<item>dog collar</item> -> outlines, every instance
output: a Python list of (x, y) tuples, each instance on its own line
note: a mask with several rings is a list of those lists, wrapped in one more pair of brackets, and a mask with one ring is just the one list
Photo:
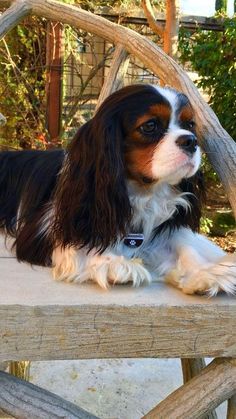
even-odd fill
[(142, 234), (132, 234), (132, 233), (124, 237), (123, 242), (125, 245), (131, 248), (137, 248), (141, 246), (144, 240), (144, 235)]

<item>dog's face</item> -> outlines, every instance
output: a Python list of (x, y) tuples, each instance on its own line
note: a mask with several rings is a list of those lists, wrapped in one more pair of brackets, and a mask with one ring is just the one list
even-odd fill
[(131, 106), (127, 103), (123, 113), (124, 144), (125, 164), (128, 177), (135, 180), (140, 184), (152, 184), (158, 182), (166, 182), (173, 185), (177, 184), (184, 178), (188, 178), (195, 174), (200, 164), (200, 151), (197, 142), (193, 110), (186, 96), (170, 89), (154, 88), (150, 91), (148, 96), (142, 99), (142, 93)]
[[(152, 194), (153, 186), (168, 183), (172, 185), (177, 185), (186, 178), (191, 178), (196, 172), (200, 163), (200, 153), (196, 137), (193, 111), (186, 96), (170, 89), (164, 89), (148, 85), (133, 85), (124, 88), (112, 94), (102, 103), (94, 117), (80, 128), (74, 138), (69, 148), (66, 160), (55, 195), (56, 221), (55, 230), (55, 241), (61, 241), (63, 245), (86, 246), (103, 250), (127, 232), (132, 219), (132, 210), (129, 194), (130, 181), (139, 187), (140, 192)], [(186, 191), (191, 193), (193, 189), (188, 186)], [(193, 177), (188, 183), (195, 184)]]

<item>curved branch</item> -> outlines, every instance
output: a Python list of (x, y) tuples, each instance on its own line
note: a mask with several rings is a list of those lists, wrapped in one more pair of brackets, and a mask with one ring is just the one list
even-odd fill
[[(206, 103), (195, 86), (186, 73), (174, 60), (169, 57), (156, 45), (148, 39), (130, 29), (115, 24), (101, 17), (81, 9), (75, 6), (62, 3), (52, 0), (26, 0), (18, 0), (15, 4), (15, 9), (18, 6), (22, 14), (15, 17), (14, 24), (17, 24), (23, 17), (23, 10), (29, 14), (31, 9), (31, 13), (48, 19), (62, 22), (95, 34), (115, 44), (120, 44), (131, 54), (135, 56), (145, 64), (151, 71), (162, 79), (167, 81), (169, 85), (185, 93), (189, 98), (195, 110), (198, 129), (199, 140), (215, 170), (218, 174), (224, 186), (227, 193), (233, 209), (236, 215), (236, 144), (220, 124), (218, 119), (212, 109)], [(11, 8), (0, 16), (0, 37), (2, 32), (2, 22), (4, 22), (4, 15), (10, 11)], [(0, 5), (5, 2), (5, 0), (0, 0)], [(11, 28), (14, 26), (11, 22)]]
[(164, 32), (164, 27), (160, 24), (158, 24), (155, 18), (155, 17), (150, 0), (142, 0), (141, 3), (144, 13), (147, 19), (149, 25), (153, 32), (162, 38), (163, 38)]
[(108, 96), (113, 92), (117, 90), (123, 86), (124, 77), (127, 71), (129, 63), (129, 56), (126, 50), (121, 45), (117, 44), (110, 67), (110, 69), (108, 73), (99, 96), (98, 101), (96, 107), (96, 111), (100, 105), (105, 99)]
[[(23, 18), (30, 14), (31, 10), (30, 4), (27, 1), (23, 0), (19, 0), (15, 2), (0, 16), (0, 40), (5, 36), (7, 32), (8, 32), (24, 19)], [(0, 5), (4, 7), (8, 5), (10, 1), (2, 0), (1, 0)]]

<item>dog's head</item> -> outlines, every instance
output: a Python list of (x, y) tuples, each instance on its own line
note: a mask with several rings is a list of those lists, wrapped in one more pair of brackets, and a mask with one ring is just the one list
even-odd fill
[(55, 196), (56, 220), (55, 230), (57, 239), (65, 245), (82, 245), (103, 250), (125, 233), (132, 216), (132, 212), (127, 191), (127, 184), (129, 180), (135, 182), (138, 188), (152, 188), (156, 185), (166, 184), (177, 185), (184, 179), (190, 178), (197, 172), (200, 162), (200, 152), (197, 141), (195, 129), (194, 113), (189, 101), (186, 96), (171, 89), (165, 89), (149, 85), (133, 85), (122, 89), (109, 96), (102, 104), (93, 118), (79, 129), (69, 148), (67, 158)]

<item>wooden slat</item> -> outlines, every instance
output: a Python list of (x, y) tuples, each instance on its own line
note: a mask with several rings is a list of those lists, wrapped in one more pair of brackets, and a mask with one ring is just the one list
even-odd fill
[(129, 286), (116, 286), (109, 291), (104, 291), (95, 285), (82, 285), (59, 283), (52, 280), (47, 269), (33, 269), (25, 264), (19, 264), (13, 259), (0, 259), (0, 360), (30, 360), (132, 357), (183, 357), (194, 358), (204, 356), (236, 356), (236, 301), (234, 297), (221, 296), (211, 299), (194, 296), (186, 296), (179, 291), (164, 284), (153, 284), (147, 287), (133, 288)]
[(96, 417), (75, 405), (52, 393), (32, 384), (3, 372), (0, 372), (0, 408), (4, 410), (7, 413), (13, 415), (17, 418), (24, 419), (34, 418), (35, 419), (55, 419), (59, 418), (82, 419), (96, 419)]

